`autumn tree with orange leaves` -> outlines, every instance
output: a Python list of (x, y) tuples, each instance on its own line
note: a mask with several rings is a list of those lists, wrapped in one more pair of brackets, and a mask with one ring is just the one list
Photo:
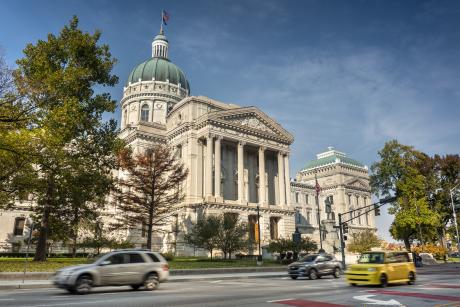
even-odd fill
[(118, 212), (115, 218), (115, 222), (111, 225), (118, 229), (129, 228), (138, 228), (144, 224), (147, 229), (147, 248), (152, 249), (152, 235), (154, 227), (160, 227), (166, 225), (170, 219), (177, 211), (177, 205), (183, 200), (182, 185), (188, 174), (188, 170), (184, 166), (182, 162), (176, 157), (176, 152), (169, 147), (165, 145), (158, 144), (142, 153), (133, 155), (130, 149), (122, 150), (119, 155), (119, 164), (124, 173), (118, 180), (118, 184), (114, 193), (117, 204)]

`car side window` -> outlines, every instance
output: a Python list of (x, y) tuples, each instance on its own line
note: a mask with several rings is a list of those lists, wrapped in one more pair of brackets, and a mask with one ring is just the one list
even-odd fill
[(395, 262), (399, 263), (410, 262), (409, 258), (407, 253), (396, 253), (395, 256), (396, 260)]
[(331, 261), (334, 259), (330, 256), (324, 256), (325, 261)]
[(116, 254), (111, 256), (106, 260), (110, 261), (110, 264), (108, 265), (114, 265), (121, 264), (125, 263), (125, 259), (124, 254)]
[(397, 257), (396, 257), (395, 253), (388, 253), (386, 256), (386, 263), (397, 263), (398, 261)]
[(323, 256), (319, 256), (316, 258), (316, 262), (324, 262), (325, 261), (325, 257)]
[(142, 256), (138, 253), (129, 253), (128, 255), (129, 259), (129, 263), (143, 263), (145, 262)]
[(160, 261), (156, 255), (152, 253), (147, 253), (147, 254), (153, 262), (160, 262)]

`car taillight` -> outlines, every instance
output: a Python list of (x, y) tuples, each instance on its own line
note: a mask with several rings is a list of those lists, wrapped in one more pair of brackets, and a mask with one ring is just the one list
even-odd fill
[(169, 265), (167, 264), (163, 264), (162, 267), (164, 271), (168, 271), (169, 269)]

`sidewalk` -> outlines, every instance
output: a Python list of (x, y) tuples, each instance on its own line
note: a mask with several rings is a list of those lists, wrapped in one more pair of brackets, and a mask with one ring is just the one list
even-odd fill
[[(286, 277), (287, 273), (284, 271), (279, 271), (277, 272), (259, 272), (237, 273), (211, 274), (178, 275), (174, 276), (170, 276), (168, 282), (177, 282), (200, 281), (204, 281), (236, 279), (261, 278), (280, 277)], [(24, 282), (21, 280), (0, 280), (0, 290), (19, 289), (29, 289), (46, 288), (50, 288), (54, 287), (52, 281), (53, 280), (45, 280), (25, 280)]]

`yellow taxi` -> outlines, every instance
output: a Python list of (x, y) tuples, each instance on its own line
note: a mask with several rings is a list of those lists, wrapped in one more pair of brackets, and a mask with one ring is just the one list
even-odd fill
[(358, 285), (380, 285), (384, 287), (391, 283), (402, 283), (413, 284), (416, 279), (416, 273), (415, 266), (408, 252), (371, 251), (369, 252), (362, 253), (357, 264), (353, 264), (346, 270), (345, 275), (346, 281), (353, 286)]

